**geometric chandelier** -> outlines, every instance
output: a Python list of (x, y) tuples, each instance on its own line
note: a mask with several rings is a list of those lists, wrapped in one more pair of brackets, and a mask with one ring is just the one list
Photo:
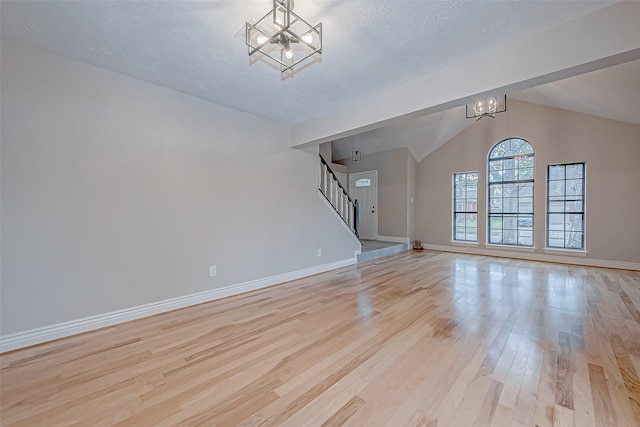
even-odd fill
[(281, 72), (293, 71), (293, 67), (315, 54), (322, 54), (322, 23), (312, 26), (293, 12), (294, 0), (273, 0), (273, 6), (271, 10), (255, 23), (246, 22), (245, 42), (248, 47), (249, 56), (260, 53), (279, 63)]
[(477, 100), (475, 102), (466, 105), (466, 119), (476, 118), (477, 121), (484, 117), (489, 117), (494, 118), (497, 113), (505, 112), (507, 108), (507, 97), (505, 93), (504, 98), (495, 96)]

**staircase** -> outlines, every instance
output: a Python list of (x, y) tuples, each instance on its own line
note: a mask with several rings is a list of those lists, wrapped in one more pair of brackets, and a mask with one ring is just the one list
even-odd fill
[(319, 190), (354, 235), (361, 243), (361, 252), (357, 257), (358, 263), (367, 261), (381, 257), (396, 254), (408, 250), (410, 245), (406, 243), (394, 243), (370, 240), (360, 240), (358, 232), (359, 228), (359, 204), (357, 200), (352, 199), (324, 158), (320, 154), (320, 171)]
[(358, 237), (359, 219), (359, 205), (357, 200), (352, 200), (349, 196), (347, 191), (339, 181), (337, 177), (323, 157), (320, 154), (320, 174), (319, 189), (320, 191), (342, 219), (351, 231)]

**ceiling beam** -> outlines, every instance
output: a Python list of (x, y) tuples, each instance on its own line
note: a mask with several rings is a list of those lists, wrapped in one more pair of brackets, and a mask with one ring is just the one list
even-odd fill
[(335, 109), (332, 113), (318, 117), (293, 125), (291, 129), (291, 141), (293, 148), (330, 141), (396, 123), (400, 120), (445, 110), (471, 102), (480, 95), (488, 93), (509, 93), (608, 67), (640, 58), (640, 2), (624, 1), (553, 28), (528, 38), (512, 39), (495, 48), (479, 53), (474, 57), (412, 81), (380, 92), (372, 96)]

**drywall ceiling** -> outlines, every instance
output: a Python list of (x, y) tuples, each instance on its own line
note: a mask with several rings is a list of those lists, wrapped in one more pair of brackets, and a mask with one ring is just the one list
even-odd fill
[[(271, 6), (271, 0), (158, 1), (4, 1), (0, 2), (1, 36), (194, 96), (295, 127), (322, 117), (332, 121), (342, 106), (363, 102), (384, 91), (393, 93), (396, 87), (482, 57), (483, 52), (496, 52), (507, 44), (553, 30), (605, 9), (616, 1), (474, 1), (296, 0), (295, 11), (312, 24), (323, 22), (323, 53), (319, 61), (298, 69), (294, 77), (283, 79), (275, 65), (267, 61), (250, 61), (244, 44), (237, 37), (247, 21), (260, 18)], [(639, 97), (629, 97), (629, 84), (639, 86), (636, 66), (598, 71), (594, 76), (585, 75), (510, 94), (521, 99), (596, 114), (633, 122), (637, 117)], [(471, 124), (459, 108), (404, 120), (362, 134), (361, 150), (366, 153), (406, 145), (418, 160)], [(482, 61), (464, 70), (471, 82), (479, 68), (499, 75), (510, 71)], [(350, 137), (336, 143), (336, 151), (349, 151)], [(617, 86), (602, 86), (602, 80), (613, 81)], [(614, 92), (621, 95), (599, 102)], [(454, 97), (444, 101), (460, 100)]]
[(513, 98), (519, 99), (539, 104), (566, 109), (583, 113), (636, 124), (640, 125), (640, 61), (632, 61), (570, 78), (523, 90), (513, 94)]
[[(621, 64), (509, 94), (509, 99), (517, 99), (525, 101), (640, 125), (640, 60)], [(464, 106), (450, 109), (408, 120), (400, 123), (366, 132), (358, 135), (358, 148), (364, 155), (396, 148), (407, 147), (418, 162), (476, 121), (467, 119)], [(333, 160), (347, 159), (355, 148), (356, 136), (337, 139), (332, 142)]]
[(351, 100), (434, 71), (480, 50), (494, 46), (507, 39), (541, 31), (612, 4), (608, 1), (522, 1), (479, 1), (297, 0), (295, 11), (312, 24), (322, 21), (324, 32), (323, 54), (320, 61), (300, 71), (292, 78), (282, 80), (279, 71), (266, 62), (250, 63), (245, 45), (235, 37), (248, 20), (260, 18), (271, 6), (271, 0), (159, 1), (3, 1), (1, 5), (1, 34), (72, 58), (287, 124), (294, 124), (325, 113)]

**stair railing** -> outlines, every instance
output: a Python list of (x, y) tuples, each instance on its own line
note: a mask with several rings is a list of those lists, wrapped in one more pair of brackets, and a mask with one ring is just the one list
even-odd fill
[(323, 157), (320, 154), (320, 173), (319, 188), (321, 192), (348, 226), (355, 235), (358, 236), (359, 224), (359, 204), (357, 200), (352, 200), (347, 191), (339, 181), (337, 177)]

